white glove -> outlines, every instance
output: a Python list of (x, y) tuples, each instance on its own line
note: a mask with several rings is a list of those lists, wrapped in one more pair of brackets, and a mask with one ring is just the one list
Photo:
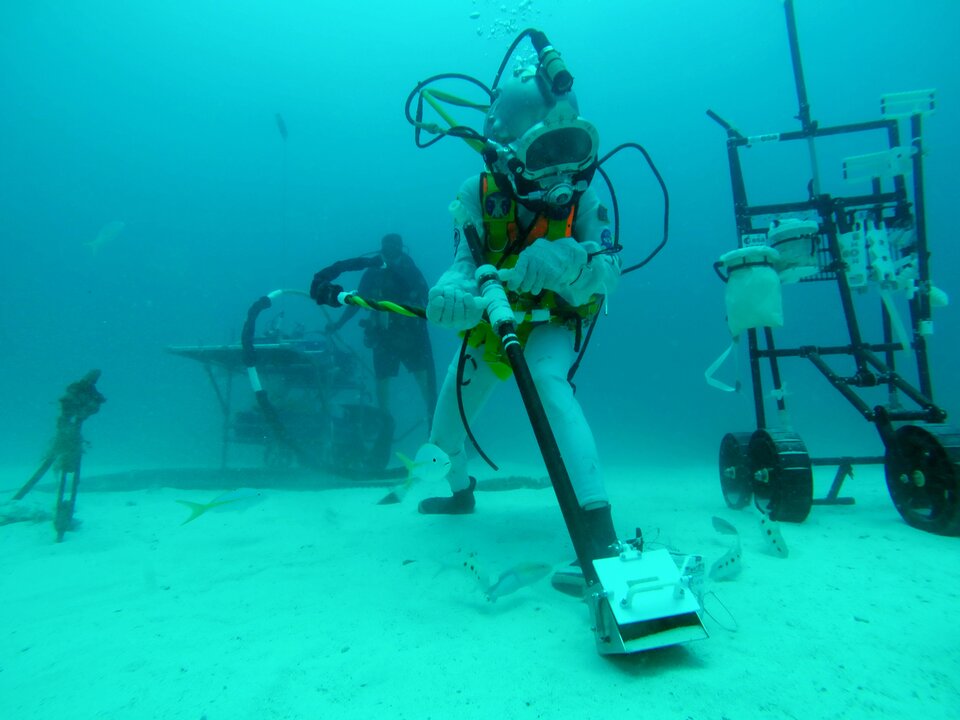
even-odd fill
[(481, 321), (483, 308), (478, 299), (461, 284), (456, 282), (444, 282), (442, 277), (440, 282), (429, 290), (428, 301), (426, 311), (428, 320), (441, 327), (456, 330), (463, 330), (475, 327)]
[(521, 252), (514, 268), (499, 270), (500, 278), (510, 288), (518, 292), (527, 293), (536, 295), (545, 289), (557, 291), (562, 290), (572, 281), (577, 278), (588, 259), (586, 250), (573, 238), (565, 237), (552, 241), (541, 238)]
[(572, 305), (579, 306), (588, 302), (594, 294), (599, 294), (607, 295), (615, 290), (619, 281), (620, 265), (613, 255), (601, 254), (602, 247), (597, 243), (588, 241), (580, 244), (589, 256), (593, 255), (589, 262), (581, 268), (580, 274), (569, 283), (567, 287), (557, 292), (561, 297)]

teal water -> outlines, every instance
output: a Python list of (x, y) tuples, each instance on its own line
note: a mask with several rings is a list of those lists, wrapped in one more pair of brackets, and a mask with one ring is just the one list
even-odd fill
[[(96, 366), (107, 403), (85, 428), (87, 470), (134, 466), (215, 466), (220, 460), (221, 425), (217, 403), (198, 364), (163, 352), (168, 345), (236, 342), (250, 302), (277, 287), (307, 289), (314, 271), (335, 260), (374, 250), (385, 232), (399, 232), (429, 282), (450, 262), (449, 205), (462, 179), (481, 169), (477, 156), (453, 138), (419, 151), (402, 110), (414, 83), (438, 72), (464, 72), (489, 83), (515, 32), (531, 25), (545, 29), (571, 67), (582, 113), (599, 127), (602, 151), (631, 140), (647, 147), (671, 190), (670, 244), (649, 266), (622, 279), (578, 376), (578, 392), (604, 457), (614, 467), (713, 466), (723, 433), (753, 429), (750, 394), (727, 395), (707, 387), (702, 372), (728, 343), (722, 289), (711, 264), (736, 244), (724, 132), (704, 114), (709, 107), (750, 135), (799, 128), (782, 4), (776, 0), (488, 1), (335, 4), (330, 2), (49, 2), (42, 0), (0, 7), (0, 340), (1, 354), (0, 466), (31, 468), (45, 453), (63, 388)], [(936, 87), (939, 109), (925, 121), (927, 222), (935, 283), (951, 295), (959, 296), (960, 255), (953, 237), (954, 171), (960, 164), (960, 81), (953, 52), (960, 5), (948, 0), (925, 0), (910, 7), (896, 0), (796, 0), (797, 19), (812, 115), (825, 124), (875, 119), (883, 93)], [(786, 371), (793, 425), (817, 455), (882, 452), (876, 433), (811, 368), (797, 364)], [(623, 155), (610, 166), (623, 214), (624, 263), (638, 262), (659, 242), (662, 197), (638, 157)], [(534, 441), (513, 388), (504, 387), (473, 430), (497, 460), (528, 459)], [(786, 338), (799, 343), (836, 342), (839, 305), (833, 290), (792, 286), (785, 295)], [(948, 410), (960, 411), (960, 387), (953, 378), (960, 328), (954, 307), (939, 311), (930, 347), (936, 400)], [(752, 148), (749, 169), (759, 179), (758, 198), (802, 197), (807, 176), (792, 168), (804, 158)], [(403, 372), (394, 389), (401, 425), (415, 423), (421, 398)], [(838, 192), (841, 149), (828, 143), (823, 152), (825, 184)], [(457, 344), (453, 335), (430, 329), (441, 375)], [(314, 328), (327, 320), (307, 304), (291, 298), (288, 313)], [(260, 462), (252, 448), (237, 448), (237, 462)], [(360, 331), (354, 322), (345, 335), (363, 354)], [(415, 429), (402, 449), (412, 455), (423, 434)], [(712, 477), (702, 490), (722, 504)], [(873, 295), (860, 303), (873, 317), (878, 302)]]
[[(314, 271), (333, 260), (374, 249), (384, 231), (399, 231), (428, 280), (434, 280), (449, 262), (449, 203), (462, 179), (480, 167), (474, 154), (455, 140), (417, 150), (402, 105), (417, 80), (445, 70), (473, 74), (489, 84), (513, 33), (490, 33), (494, 19), (544, 27), (570, 64), (584, 114), (600, 128), (602, 150), (628, 140), (645, 144), (667, 180), (672, 202), (671, 243), (654, 263), (623, 281), (580, 374), (581, 396), (608, 454), (644, 447), (645, 457), (689, 452), (711, 457), (722, 433), (752, 424), (750, 400), (725, 396), (706, 387), (701, 373), (727, 343), (721, 287), (710, 265), (736, 244), (722, 130), (704, 115), (710, 107), (748, 133), (795, 129), (797, 108), (780, 2), (562, 2), (501, 6), (497, 3), (359, 4), (355, 10), (327, 3), (165, 3), (163, 7), (119, 2), (33, 4), (3, 8), (0, 223), (3, 288), (0, 340), (5, 348), (0, 436), (12, 455), (41, 453), (62, 387), (94, 366), (103, 369), (101, 388), (110, 402), (87, 430), (103, 462), (207, 461), (220, 438), (216, 405), (198, 366), (162, 353), (165, 345), (234, 342), (251, 301), (277, 287), (307, 288)], [(928, 221), (935, 279), (949, 292), (960, 261), (950, 231), (957, 81), (949, 50), (958, 9), (951, 2), (925, 2), (910, 11), (893, 2), (798, 3), (797, 15), (813, 117), (827, 123), (876, 118), (881, 93), (935, 86), (941, 107), (926, 123)], [(639, 159), (623, 155), (610, 168), (623, 208), (624, 262), (638, 261), (659, 241), (662, 198)], [(801, 367), (787, 382), (796, 388), (798, 423), (817, 435), (825, 407), (842, 421), (841, 428), (818, 439), (831, 445), (837, 432), (869, 449), (875, 434), (819, 379)], [(950, 367), (958, 336), (956, 315), (946, 309), (931, 340), (938, 401), (947, 408), (959, 405)], [(836, 299), (789, 288), (787, 330), (811, 326), (814, 343), (830, 331)], [(125, 222), (121, 236), (91, 254), (88, 245), (110, 221)], [(455, 341), (435, 331), (437, 364), (445, 366)], [(784, 173), (781, 190), (791, 197), (804, 189), (793, 173)], [(289, 130), (285, 144), (274, 122), (279, 111)], [(775, 191), (761, 161), (761, 186)]]

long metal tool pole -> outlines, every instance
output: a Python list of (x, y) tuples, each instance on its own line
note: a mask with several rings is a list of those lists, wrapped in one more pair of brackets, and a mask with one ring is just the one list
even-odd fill
[(799, 107), (798, 116), (807, 139), (812, 174), (810, 194), (814, 199), (820, 195), (820, 180), (815, 141), (816, 123), (811, 120), (809, 103), (806, 89), (793, 4), (793, 0), (785, 0), (785, 7), (787, 30)]
[(479, 234), (473, 224), (464, 227), (466, 238), (478, 269), (478, 283), (484, 298), (488, 301), (487, 314), (501, 342), (510, 364), (549, 476), (572, 543), (588, 587), (600, 582), (593, 566), (589, 540), (580, 506), (554, 434), (517, 336), (512, 312), (506, 298), (505, 291), (494, 268), (486, 263)]

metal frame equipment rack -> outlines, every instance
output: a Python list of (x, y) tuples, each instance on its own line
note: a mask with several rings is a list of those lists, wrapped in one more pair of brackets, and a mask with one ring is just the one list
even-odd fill
[[(889, 493), (899, 513), (909, 525), (942, 535), (960, 535), (958, 483), (960, 476), (960, 430), (945, 424), (947, 413), (934, 401), (926, 341), (932, 330), (932, 309), (943, 297), (931, 283), (924, 201), (922, 121), (935, 107), (935, 91), (927, 90), (883, 96), (880, 119), (825, 127), (812, 119), (804, 80), (792, 0), (785, 0), (786, 20), (799, 109), (800, 130), (747, 137), (711, 110), (706, 113), (725, 129), (739, 247), (776, 248), (780, 237), (806, 244), (810, 255), (805, 268), (782, 282), (832, 283), (836, 286), (849, 342), (836, 346), (777, 347), (771, 326), (749, 327), (747, 335), (757, 431), (727, 433), (721, 441), (719, 457), (721, 489), (729, 507), (743, 507), (752, 500), (774, 520), (803, 522), (814, 504), (851, 504), (854, 499), (839, 497), (841, 486), (855, 464), (883, 464)], [(875, 425), (886, 452), (880, 457), (830, 457), (811, 459), (800, 436), (791, 430), (768, 426), (762, 368), (767, 367), (774, 392), (770, 394), (781, 413), (787, 408), (780, 364), (789, 358), (805, 358), (867, 421)], [(749, 202), (741, 162), (741, 150), (771, 143), (805, 143), (812, 172), (806, 199), (758, 206)], [(816, 141), (829, 136), (850, 136), (867, 133), (886, 135), (886, 147), (879, 152), (844, 159), (844, 179), (864, 181), (870, 192), (844, 196), (821, 192)], [(864, 338), (853, 294), (869, 286), (881, 290), (882, 342), (871, 342)], [(838, 466), (832, 486), (825, 498), (813, 499), (813, 466)], [(899, 322), (890, 292), (905, 291), (909, 301), (909, 329)], [(897, 354), (916, 358), (916, 384), (911, 383), (896, 369)], [(871, 406), (864, 397), (868, 388), (885, 388), (885, 402)], [(846, 358), (852, 361), (852, 373), (845, 374), (833, 368)], [(900, 124), (907, 126), (908, 140), (904, 144)]]

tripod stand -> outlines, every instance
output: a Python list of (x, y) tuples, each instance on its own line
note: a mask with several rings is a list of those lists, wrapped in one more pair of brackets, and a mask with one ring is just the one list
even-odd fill
[[(101, 372), (94, 368), (79, 380), (67, 386), (64, 396), (60, 398), (61, 412), (57, 420), (56, 433), (49, 452), (37, 470), (15, 496), (14, 500), (20, 500), (29, 492), (50, 468), (56, 464), (60, 475), (54, 519), (54, 526), (57, 533), (57, 542), (62, 541), (64, 534), (71, 524), (78, 492), (81, 458), (83, 451), (82, 424), (89, 417), (98, 412), (100, 405), (107, 400), (95, 387)], [(66, 499), (68, 479), (70, 484), (69, 498)]]

